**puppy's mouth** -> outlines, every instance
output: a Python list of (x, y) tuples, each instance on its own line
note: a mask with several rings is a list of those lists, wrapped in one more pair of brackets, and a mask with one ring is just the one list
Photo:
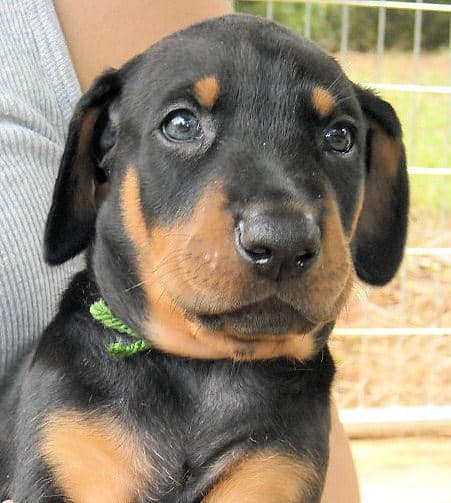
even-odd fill
[(253, 340), (263, 338), (266, 336), (282, 336), (295, 333), (306, 333), (311, 331), (315, 328), (316, 324), (306, 318), (299, 310), (275, 297), (270, 297), (265, 300), (245, 306), (235, 310), (220, 313), (210, 314), (196, 314), (195, 317), (205, 327), (212, 331), (220, 331), (225, 332), (231, 336), (241, 340)]

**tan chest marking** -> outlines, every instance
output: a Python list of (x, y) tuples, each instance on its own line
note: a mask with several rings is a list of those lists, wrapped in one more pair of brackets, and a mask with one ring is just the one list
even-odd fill
[(234, 465), (201, 502), (204, 503), (300, 503), (309, 493), (313, 485), (317, 485), (318, 477), (313, 465), (292, 456), (277, 453), (269, 451), (258, 452), (246, 457)]
[(136, 501), (139, 494), (144, 491), (153, 477), (154, 470), (138, 440), (127, 430), (114, 419), (106, 416), (93, 416), (74, 411), (65, 410), (51, 414), (45, 422), (41, 434), (41, 452), (51, 469), (57, 486), (72, 503), (132, 503)]
[(309, 293), (306, 303), (302, 306), (305, 316), (312, 321), (317, 322), (331, 321), (337, 317), (345, 302), (350, 292), (355, 276), (349, 245), (349, 239), (345, 234), (341, 221), (337, 202), (330, 193), (327, 197), (327, 216), (324, 220), (323, 233), (323, 241), (317, 266), (307, 273), (304, 282), (304, 288)]

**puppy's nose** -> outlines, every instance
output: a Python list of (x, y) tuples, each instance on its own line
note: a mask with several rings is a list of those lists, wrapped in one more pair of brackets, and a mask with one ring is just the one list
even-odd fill
[(290, 214), (252, 213), (239, 221), (236, 231), (236, 245), (242, 257), (255, 268), (256, 272), (272, 279), (284, 279), (302, 274), (313, 265), (320, 251), (321, 237), (320, 229), (310, 214)]

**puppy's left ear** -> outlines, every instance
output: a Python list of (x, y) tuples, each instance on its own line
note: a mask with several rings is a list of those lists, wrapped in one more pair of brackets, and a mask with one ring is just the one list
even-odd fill
[(371, 92), (355, 85), (355, 91), (369, 125), (367, 140), (365, 189), (362, 209), (353, 239), (354, 259), (357, 274), (364, 281), (373, 285), (382, 285), (393, 279), (402, 259), (406, 239), (409, 199), (409, 192), (405, 153), (399, 119), (390, 104), (384, 101)]
[(81, 97), (69, 126), (68, 135), (54, 190), (52, 203), (47, 220), (44, 239), (45, 260), (52, 265), (60, 264), (73, 257), (83, 250), (90, 242), (94, 234), (95, 221), (98, 208), (108, 192), (108, 179), (106, 171), (102, 167), (102, 160), (115, 141), (115, 132), (109, 116), (109, 107), (119, 95), (121, 87), (119, 72), (115, 70), (109, 70), (98, 78), (87, 92)]

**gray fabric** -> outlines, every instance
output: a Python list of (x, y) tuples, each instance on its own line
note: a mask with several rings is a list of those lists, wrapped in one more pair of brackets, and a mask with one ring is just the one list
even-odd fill
[(51, 268), (42, 263), (42, 238), (46, 215), (50, 204), (52, 189), (63, 147), (68, 123), (74, 106), (80, 95), (80, 88), (51, 0), (0, 0), (0, 380), (30, 342), (35, 339), (52, 317), (61, 292), (67, 284), (68, 279), (81, 264), (79, 259), (61, 267)]

